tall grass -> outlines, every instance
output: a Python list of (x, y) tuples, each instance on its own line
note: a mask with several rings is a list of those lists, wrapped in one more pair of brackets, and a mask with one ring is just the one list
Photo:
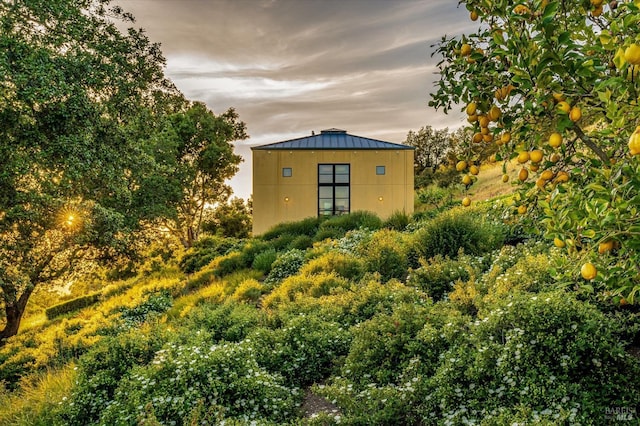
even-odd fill
[(72, 363), (60, 368), (47, 370), (30, 376), (28, 380), (22, 380), (20, 390), (11, 392), (0, 388), (0, 426), (30, 426), (59, 424), (56, 414), (61, 405), (68, 397), (76, 376), (75, 367)]

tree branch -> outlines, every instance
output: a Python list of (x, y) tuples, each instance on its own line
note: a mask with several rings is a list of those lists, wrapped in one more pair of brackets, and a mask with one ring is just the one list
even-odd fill
[(587, 136), (584, 133), (580, 127), (574, 124), (574, 130), (576, 134), (588, 148), (590, 148), (604, 163), (609, 164), (610, 160), (606, 153), (595, 143)]

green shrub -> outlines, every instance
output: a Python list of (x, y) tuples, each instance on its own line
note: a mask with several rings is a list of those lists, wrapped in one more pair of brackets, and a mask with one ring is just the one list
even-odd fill
[(288, 233), (284, 233), (279, 235), (275, 238), (269, 241), (270, 244), (272, 244), (276, 251), (281, 252), (279, 251), (284, 251), (289, 250), (292, 242), (298, 238), (295, 234)]
[(188, 329), (190, 334), (197, 332), (204, 332), (208, 340), (216, 343), (221, 341), (238, 342), (245, 338), (249, 332), (260, 324), (261, 318), (260, 312), (253, 307), (234, 300), (230, 300), (220, 305), (212, 304), (202, 304), (196, 309), (189, 311), (184, 318), (180, 319), (181, 324)]
[(280, 282), (284, 279), (297, 273), (305, 262), (304, 251), (293, 249), (279, 255), (273, 263), (272, 268), (265, 280), (265, 284), (274, 284)]
[(101, 297), (101, 293), (94, 293), (68, 300), (50, 307), (45, 310), (45, 313), (48, 320), (51, 320), (57, 317), (92, 305), (98, 302)]
[(249, 279), (242, 282), (235, 290), (232, 296), (232, 299), (235, 300), (252, 303), (256, 304), (262, 295), (262, 294), (266, 292), (265, 286), (254, 279)]
[(227, 254), (235, 249), (238, 249), (241, 244), (238, 240), (231, 238), (226, 238), (214, 236), (206, 236), (198, 240), (191, 249), (187, 251), (180, 261), (179, 264), (181, 270), (186, 273), (193, 273), (201, 269), (216, 258)]
[(410, 221), (410, 216), (403, 212), (397, 211), (384, 221), (383, 226), (386, 228), (394, 230), (401, 231), (405, 230)]
[(173, 305), (173, 298), (168, 290), (161, 290), (161, 291), (149, 293), (148, 297), (139, 304), (133, 307), (124, 308), (120, 309), (121, 314), (121, 318), (128, 327), (136, 326), (167, 311)]
[(373, 234), (367, 244), (359, 248), (360, 254), (363, 258), (368, 272), (378, 272), (384, 282), (394, 278), (403, 280), (406, 276), (408, 272), (408, 263), (407, 259), (408, 245), (403, 234), (396, 231), (386, 229), (382, 229)]
[(417, 334), (424, 326), (429, 312), (429, 307), (412, 304), (404, 304), (395, 306), (392, 313), (386, 314), (379, 314), (364, 322), (352, 327), (353, 340), (341, 374), (355, 383), (364, 384), (372, 383), (385, 384), (395, 382), (399, 374), (408, 364), (413, 355), (411, 347)]
[(328, 239), (331, 240), (340, 238), (344, 236), (345, 232), (342, 228), (336, 227), (325, 227), (318, 230), (313, 240), (317, 242), (323, 241)]
[(345, 254), (335, 251), (330, 251), (317, 258), (311, 260), (300, 269), (300, 274), (312, 274), (329, 273), (333, 272), (347, 279), (357, 281), (362, 278), (365, 269), (364, 262), (359, 258), (353, 255)]
[(305, 250), (312, 247), (313, 245), (314, 240), (312, 237), (305, 235), (299, 235), (293, 239), (289, 244), (289, 249), (294, 249)]
[(426, 187), (419, 190), (416, 195), (416, 198), (419, 203), (428, 205), (434, 208), (442, 207), (445, 204), (452, 198), (451, 191), (437, 185), (430, 185)]
[(338, 361), (347, 353), (351, 339), (350, 333), (338, 324), (321, 318), (315, 315), (300, 315), (290, 319), (280, 328), (274, 330), (263, 328), (257, 329), (249, 336), (256, 353), (262, 354), (257, 361), (269, 371), (276, 372), (285, 377), (288, 383), (297, 386), (303, 386), (320, 381), (329, 376)]
[(256, 255), (251, 266), (254, 269), (266, 274), (270, 272), (273, 264), (277, 258), (277, 254), (274, 248), (271, 248)]
[(273, 309), (293, 301), (301, 295), (307, 295), (313, 297), (319, 297), (327, 295), (335, 288), (349, 288), (349, 281), (332, 273), (327, 275), (323, 273), (316, 275), (295, 275), (287, 278), (276, 288), (262, 299), (262, 307), (268, 309)]
[(215, 276), (219, 277), (223, 277), (233, 273), (241, 270), (251, 265), (245, 263), (245, 258), (241, 252), (232, 252), (220, 257), (215, 259), (212, 265), (214, 272)]
[(436, 301), (444, 298), (453, 288), (454, 283), (459, 280), (466, 281), (470, 279), (472, 275), (478, 275), (480, 271), (478, 267), (473, 264), (473, 259), (469, 256), (465, 256), (458, 260), (454, 260), (437, 255), (429, 260), (420, 259), (420, 267), (412, 271), (408, 279), (408, 283), (417, 287), (427, 292)]
[(133, 366), (147, 364), (154, 358), (156, 353), (163, 345), (166, 337), (160, 329), (143, 326), (139, 328), (133, 328), (114, 337), (108, 337), (98, 343), (79, 359), (77, 381), (71, 392), (71, 396), (64, 408), (63, 418), (64, 424), (80, 426), (96, 422), (105, 408), (113, 399), (115, 392), (121, 381), (130, 371)]
[(281, 223), (276, 225), (261, 235), (260, 238), (266, 241), (272, 240), (277, 238), (284, 234), (288, 234), (293, 236), (304, 235), (311, 237), (315, 235), (318, 229), (320, 220), (318, 217), (310, 217), (300, 221)]
[(590, 424), (595, 419), (604, 419), (606, 411), (612, 407), (635, 407), (640, 397), (640, 388), (637, 383), (640, 366), (632, 356), (625, 352), (624, 346), (617, 336), (618, 325), (589, 304), (576, 300), (572, 294), (563, 292), (534, 294), (519, 292), (504, 298), (480, 314), (480, 318), (472, 324), (465, 343), (454, 345), (444, 353), (437, 371), (418, 380), (416, 397), (422, 400), (419, 410), (427, 423), (445, 420), (455, 424), (463, 420), (492, 422), (501, 417), (503, 412), (510, 412), (526, 423), (536, 423), (544, 420), (572, 424)]
[(243, 264), (247, 266), (251, 266), (255, 260), (256, 256), (257, 256), (264, 252), (268, 252), (274, 250), (273, 244), (257, 239), (250, 239), (243, 245), (241, 251)]
[(479, 255), (498, 248), (502, 245), (504, 237), (504, 228), (496, 224), (483, 219), (477, 212), (466, 210), (454, 209), (441, 214), (427, 223), (415, 233), (415, 243), (420, 254), (426, 259), (439, 255), (446, 257), (455, 258), (462, 249), (466, 254)]
[[(323, 220), (320, 224), (319, 229), (321, 231), (328, 229), (342, 230), (341, 234), (343, 235), (348, 231), (358, 229), (363, 229), (376, 230), (382, 228), (382, 222), (380, 218), (373, 213), (365, 211), (357, 211), (344, 215), (333, 216)], [(316, 236), (316, 241), (321, 240)]]
[(194, 415), (194, 411), (200, 411), (204, 402), (216, 416), (240, 420), (247, 419), (281, 422), (293, 416), (302, 395), (298, 389), (284, 386), (281, 376), (269, 372), (259, 366), (251, 346), (245, 343), (235, 343), (219, 345), (203, 345), (195, 342), (190, 344), (168, 345), (156, 354), (151, 364), (132, 369), (130, 374), (125, 377), (116, 391), (113, 399), (105, 408), (100, 419), (100, 424), (136, 424), (144, 419), (154, 420), (162, 424), (183, 424), (185, 419)]

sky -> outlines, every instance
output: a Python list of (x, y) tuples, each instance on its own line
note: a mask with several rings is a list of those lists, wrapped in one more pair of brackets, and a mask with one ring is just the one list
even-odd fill
[(466, 9), (457, 7), (457, 0), (119, 0), (118, 4), (136, 17), (135, 27), (145, 29), (151, 41), (158, 42), (167, 61), (165, 73), (189, 100), (202, 101), (217, 115), (233, 107), (246, 124), (250, 139), (235, 143), (235, 151), (244, 158), (239, 172), (230, 182), (235, 195), (247, 199), (251, 193), (251, 146), (302, 137), (330, 128), (339, 128), (355, 135), (399, 143), (404, 141), (408, 132), (427, 125), (437, 128), (457, 128), (464, 118), (455, 112), (445, 115), (428, 107), (429, 93), (433, 91), (439, 57), (431, 55), (434, 45), (445, 34), (449, 36), (471, 31), (478, 26), (469, 20)]

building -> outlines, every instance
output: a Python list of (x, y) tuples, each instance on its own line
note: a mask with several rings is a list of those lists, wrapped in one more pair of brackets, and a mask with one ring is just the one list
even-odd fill
[(355, 211), (370, 211), (384, 219), (396, 212), (412, 213), (414, 198), (414, 147), (351, 135), (341, 129), (327, 129), (318, 134), (286, 141), (252, 147), (253, 165), (253, 235), (259, 235), (278, 223), (295, 221), (314, 216), (326, 216), (344, 214)]

